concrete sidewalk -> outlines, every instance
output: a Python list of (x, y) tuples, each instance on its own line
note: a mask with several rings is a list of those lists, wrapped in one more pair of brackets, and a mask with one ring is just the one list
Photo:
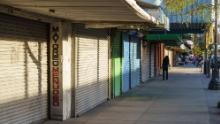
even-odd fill
[[(200, 69), (196, 68), (188, 67), (177, 67), (171, 69), (170, 79), (167, 81), (163, 81), (159, 79), (143, 84), (129, 92), (125, 95), (102, 105), (89, 112), (78, 118), (74, 119), (70, 119), (66, 121), (62, 122), (54, 121), (49, 121), (44, 124), (216, 124), (220, 124), (220, 120), (218, 123), (218, 118), (220, 118), (220, 114), (217, 118), (219, 111), (215, 108), (218, 97), (220, 101), (220, 92), (216, 91), (212, 92), (207, 90), (208, 79), (200, 74)], [(210, 94), (213, 97), (209, 97)], [(210, 115), (215, 114), (214, 116)], [(213, 109), (215, 109), (213, 113)]]

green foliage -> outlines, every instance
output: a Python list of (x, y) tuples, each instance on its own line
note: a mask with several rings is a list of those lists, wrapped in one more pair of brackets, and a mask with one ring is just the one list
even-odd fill
[(193, 54), (198, 56), (202, 56), (205, 50), (205, 46), (206, 48), (205, 43), (205, 42), (203, 38), (205, 36), (201, 36), (200, 34), (199, 38), (197, 35), (194, 35), (193, 41), (194, 45), (192, 49)]
[[(208, 19), (206, 20), (210, 22), (212, 21), (210, 17), (210, 15), (214, 10), (214, 8), (212, 4), (206, 4), (202, 3), (198, 5), (194, 6), (189, 10), (182, 11), (188, 6), (190, 6), (196, 3), (198, 1), (196, 0), (164, 0), (164, 5), (166, 6), (166, 10), (172, 13), (172, 12), (182, 15), (180, 16), (187, 15), (185, 16), (190, 15), (188, 16), (193, 15), (195, 15), (203, 17), (206, 19)], [(210, 18), (207, 18), (208, 17)]]
[(202, 48), (198, 46), (194, 46), (192, 50), (193, 54), (198, 56), (202, 56), (204, 51)]
[(170, 10), (172, 12), (181, 13), (184, 8), (188, 6), (193, 4), (196, 0), (164, 0), (164, 3), (166, 7), (166, 9)]
[[(206, 20), (208, 22), (210, 22), (205, 26), (209, 27), (209, 26), (212, 22), (210, 13), (211, 15), (214, 11), (214, 6), (212, 4), (208, 4), (202, 3), (198, 5), (196, 2), (198, 1), (196, 0), (164, 0), (165, 10), (169, 13), (179, 14), (181, 16), (191, 16), (193, 15), (200, 16)], [(199, 39), (194, 39), (194, 46), (192, 50), (192, 52), (196, 55), (202, 55), (205, 50), (205, 46), (204, 42), (197, 40)], [(189, 38), (186, 34), (185, 39), (190, 39), (190, 36)], [(189, 5), (191, 9), (189, 9), (187, 8)]]

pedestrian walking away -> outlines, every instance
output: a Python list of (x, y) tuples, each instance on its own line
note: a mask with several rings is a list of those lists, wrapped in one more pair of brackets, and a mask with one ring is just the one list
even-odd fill
[(163, 60), (162, 66), (163, 70), (163, 80), (166, 80), (164, 79), (168, 80), (168, 73), (169, 61), (169, 57), (167, 56), (165, 56)]

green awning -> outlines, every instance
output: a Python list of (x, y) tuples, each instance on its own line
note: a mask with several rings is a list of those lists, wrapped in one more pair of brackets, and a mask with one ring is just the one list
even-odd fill
[(170, 41), (181, 42), (182, 40), (182, 35), (178, 34), (147, 34), (144, 38), (145, 41), (156, 41), (163, 42)]

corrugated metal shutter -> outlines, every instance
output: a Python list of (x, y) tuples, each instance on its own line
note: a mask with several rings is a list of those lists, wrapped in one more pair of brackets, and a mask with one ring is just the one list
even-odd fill
[(152, 79), (155, 75), (154, 76), (155, 72), (155, 45), (153, 44), (151, 44), (150, 49), (150, 58), (151, 56), (150, 63), (151, 68), (150, 66), (151, 72), (150, 70), (151, 74), (150, 72), (150, 76)]
[(151, 76), (151, 45), (149, 43), (147, 47), (148, 57), (148, 70), (149, 72), (148, 77), (150, 80)]
[(112, 96), (115, 97), (119, 96), (121, 95), (122, 87), (122, 47), (121, 32), (112, 32)]
[(136, 51), (137, 49), (137, 55), (135, 63), (136, 69), (136, 79), (137, 85), (139, 85), (141, 81), (141, 42), (138, 37), (136, 37), (137, 47)]
[(123, 60), (122, 65), (123, 63), (122, 68), (122, 92), (127, 92), (129, 90), (130, 86), (130, 55), (129, 57), (130, 49), (129, 37), (128, 33), (122, 33), (123, 47)]
[[(89, 110), (95, 107), (106, 100), (107, 100), (108, 96), (108, 45), (107, 32), (102, 30), (103, 31), (84, 29), (81, 27), (76, 27), (76, 41), (78, 45), (77, 62), (77, 79), (75, 93), (75, 106), (76, 110), (75, 111), (76, 115), (80, 115)], [(104, 34), (102, 33), (105, 32)]]
[(48, 25), (46, 24), (33, 21), (8, 15), (0, 14), (0, 71), (0, 124), (25, 124), (47, 119), (48, 113), (48, 57), (47, 53), (48, 29)]
[(106, 39), (99, 39), (99, 46), (98, 55), (99, 59), (98, 68), (98, 83), (100, 83), (102, 87), (99, 88), (100, 91), (101, 89), (102, 97), (101, 101), (106, 100), (108, 97), (108, 88), (109, 76), (108, 71), (109, 73), (109, 58), (108, 60), (109, 56), (109, 41)]
[(141, 61), (142, 68), (141, 66), (142, 72), (141, 70), (142, 74), (142, 81), (145, 82), (149, 79), (150, 72), (149, 68), (150, 70), (149, 65), (150, 64), (149, 61), (150, 61), (149, 56), (150, 58), (149, 44), (145, 43), (143, 43), (142, 50), (142, 63)]
[(140, 71), (141, 73), (140, 68), (140, 41), (137, 40), (139, 39), (135, 36), (131, 36), (130, 41), (130, 53), (131, 69), (131, 86), (132, 88), (136, 86), (140, 83)]
[(158, 42), (155, 47), (156, 47), (155, 50), (156, 55), (155, 58), (156, 63), (155, 68), (155, 75), (158, 76), (160, 75), (160, 45)]

